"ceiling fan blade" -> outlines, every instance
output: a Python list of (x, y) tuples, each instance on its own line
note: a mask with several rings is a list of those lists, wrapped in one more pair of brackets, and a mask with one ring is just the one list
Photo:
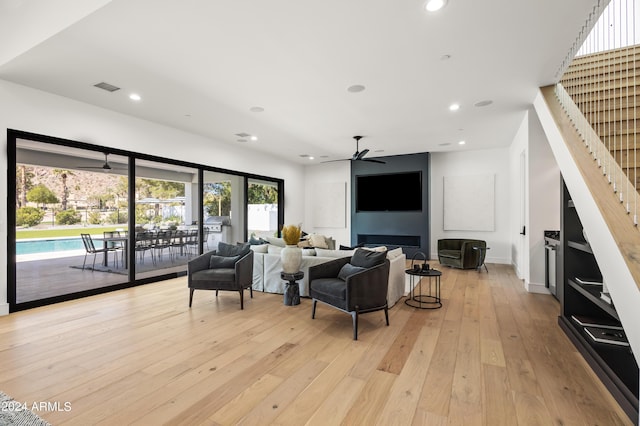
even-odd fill
[(356, 160), (362, 160), (365, 155), (369, 152), (369, 149), (365, 149), (357, 155), (355, 159)]
[(368, 159), (364, 158), (366, 159), (361, 159), (361, 161), (364, 161), (377, 163), (382, 164), (386, 164), (386, 162), (384, 161), (373, 159)]
[(329, 163), (333, 162), (348, 161), (352, 161), (352, 159), (337, 159), (335, 160), (330, 160), (320, 162), (322, 163)]

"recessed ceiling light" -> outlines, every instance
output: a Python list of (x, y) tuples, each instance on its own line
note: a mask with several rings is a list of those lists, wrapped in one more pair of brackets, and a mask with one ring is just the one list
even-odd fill
[(484, 101), (480, 101), (474, 104), (475, 107), (484, 107), (492, 104), (494, 102), (491, 100), (482, 100)]
[(314, 160), (314, 157), (313, 156), (309, 156), (308, 159), (310, 160)]
[(141, 100), (141, 96), (139, 94), (135, 93), (131, 93), (129, 96), (130, 99), (134, 101), (139, 101)]
[(440, 143), (439, 146), (448, 146), (452, 144), (448, 142), (447, 142), (445, 143)]
[(253, 141), (257, 141), (258, 139), (258, 137), (254, 135), (252, 135), (251, 137), (250, 135), (250, 140)]
[(432, 12), (437, 11), (441, 9), (446, 5), (447, 1), (448, 0), (428, 0), (425, 5), (425, 9), (430, 12)]
[(452, 111), (456, 111), (460, 109), (460, 105), (456, 103), (449, 105), (449, 110)]
[(349, 87), (346, 90), (352, 93), (356, 93), (364, 91), (367, 88), (363, 85), (353, 85)]
[(466, 143), (466, 141), (462, 140), (463, 141), (459, 141), (458, 144), (461, 145), (465, 145)]
[(260, 112), (264, 112), (264, 107), (254, 106), (249, 109), (251, 110), (249, 111), (258, 113)]

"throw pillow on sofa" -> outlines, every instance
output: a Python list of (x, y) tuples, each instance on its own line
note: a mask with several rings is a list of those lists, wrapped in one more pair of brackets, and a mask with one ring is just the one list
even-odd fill
[(326, 237), (322, 235), (316, 234), (311, 234), (313, 235), (309, 235), (308, 240), (313, 247), (317, 248), (328, 249), (329, 247), (326, 241)]
[(358, 248), (355, 252), (351, 259), (350, 263), (355, 266), (366, 268), (370, 268), (384, 263), (387, 254), (386, 251), (374, 251), (362, 248)]
[(353, 250), (333, 250), (317, 248), (315, 250), (317, 256), (322, 257), (340, 258), (347, 257), (351, 257), (356, 252)]
[(251, 245), (251, 250), (252, 250), (256, 253), (267, 253), (268, 251), (268, 245), (266, 244), (262, 244), (260, 245)]
[(362, 248), (364, 247), (364, 243), (360, 243), (356, 245), (349, 247), (350, 246), (339, 245), (339, 250), (354, 250), (358, 248)]
[(282, 238), (272, 237), (265, 237), (268, 243), (279, 247), (285, 247), (286, 245), (283, 239)]

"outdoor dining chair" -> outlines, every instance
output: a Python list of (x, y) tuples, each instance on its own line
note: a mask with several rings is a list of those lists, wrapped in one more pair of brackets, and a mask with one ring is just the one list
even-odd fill
[[(110, 251), (115, 251), (115, 249), (107, 247), (96, 249), (90, 234), (80, 234), (86, 251), (85, 253), (82, 270), (86, 269), (85, 268), (86, 260), (88, 254), (93, 254), (94, 256), (92, 267), (92, 270), (95, 270), (95, 265), (96, 257), (98, 253), (103, 253), (103, 256), (107, 256)], [(116, 260), (117, 265), (117, 256), (115, 256)]]

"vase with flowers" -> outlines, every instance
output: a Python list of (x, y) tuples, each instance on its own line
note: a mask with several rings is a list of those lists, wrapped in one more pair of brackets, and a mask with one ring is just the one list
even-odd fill
[(298, 245), (301, 235), (301, 227), (294, 225), (285, 225), (282, 229), (282, 237), (286, 245), (281, 251), (282, 271), (285, 273), (292, 274), (299, 271), (302, 259), (302, 253), (301, 249)]

